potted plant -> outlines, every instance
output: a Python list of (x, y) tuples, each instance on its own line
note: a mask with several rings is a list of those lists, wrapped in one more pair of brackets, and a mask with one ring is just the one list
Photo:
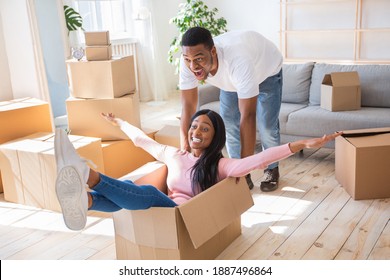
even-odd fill
[(226, 19), (222, 17), (216, 19), (216, 14), (218, 13), (218, 9), (216, 8), (211, 9), (200, 0), (186, 0), (186, 3), (180, 3), (179, 8), (178, 14), (174, 17), (169, 20), (170, 24), (175, 24), (178, 29), (179, 33), (172, 41), (168, 53), (168, 62), (176, 67), (176, 74), (178, 73), (179, 67), (180, 57), (176, 55), (180, 49), (181, 40), (183, 35), (189, 28), (197, 26), (203, 27), (209, 30), (213, 36), (216, 36), (223, 33), (227, 31), (226, 27), (227, 23)]
[(83, 20), (80, 14), (71, 7), (66, 5), (64, 5), (64, 13), (66, 26), (68, 30), (68, 35), (70, 47), (70, 54), (74, 57), (80, 60), (84, 55), (84, 51), (78, 42), (78, 36), (77, 32), (80, 30), (84, 31), (83, 26)]

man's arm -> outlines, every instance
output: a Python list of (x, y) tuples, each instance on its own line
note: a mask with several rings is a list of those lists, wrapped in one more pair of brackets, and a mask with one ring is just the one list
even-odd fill
[(256, 116), (257, 100), (258, 96), (246, 99), (239, 99), (239, 109), (241, 114), (240, 125), (241, 152), (241, 158), (249, 156), (254, 154), (255, 149), (256, 137)]
[(182, 107), (180, 123), (180, 139), (181, 149), (184, 150), (190, 151), (190, 149), (188, 141), (188, 129), (190, 125), (190, 121), (192, 116), (196, 111), (198, 99), (198, 88), (195, 88), (187, 90), (182, 90), (181, 93), (181, 103)]

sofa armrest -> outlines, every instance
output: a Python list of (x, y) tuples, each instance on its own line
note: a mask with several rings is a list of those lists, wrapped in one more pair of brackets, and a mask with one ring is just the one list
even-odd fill
[(208, 103), (216, 101), (219, 101), (220, 89), (214, 86), (207, 84), (203, 84), (205, 85), (200, 85), (198, 88), (198, 101), (197, 110), (199, 110), (200, 106), (201, 106)]

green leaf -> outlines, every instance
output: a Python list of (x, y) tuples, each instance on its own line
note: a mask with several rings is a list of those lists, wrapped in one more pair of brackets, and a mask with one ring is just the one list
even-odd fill
[(80, 14), (73, 9), (73, 8), (66, 5), (64, 5), (64, 12), (66, 24), (68, 31), (74, 31), (78, 29), (80, 29), (84, 30), (82, 26), (83, 22), (83, 20)]

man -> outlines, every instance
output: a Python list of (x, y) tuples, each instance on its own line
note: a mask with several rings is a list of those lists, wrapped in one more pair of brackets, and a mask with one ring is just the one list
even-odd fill
[[(256, 137), (256, 125), (259, 132), (263, 149), (280, 145), (279, 118), (282, 90), (282, 67), (283, 57), (275, 45), (260, 34), (253, 31), (238, 31), (228, 32), (218, 36), (213, 39), (210, 32), (206, 29), (201, 27), (194, 27), (186, 31), (182, 38), (182, 54), (180, 68), (180, 83), (182, 108), (181, 119), (181, 143), (182, 149), (188, 149), (187, 132), (190, 122), (190, 118), (196, 110), (198, 99), (198, 87), (199, 81), (204, 81), (221, 89), (220, 96), (220, 112), (225, 122), (227, 133), (227, 150), (231, 158), (239, 158), (253, 155), (255, 151)], [(267, 192), (277, 190), (279, 178), (278, 163), (274, 163), (265, 170), (265, 179), (260, 186), (262, 191)], [(254, 186), (249, 173), (246, 179), (250, 188)]]

